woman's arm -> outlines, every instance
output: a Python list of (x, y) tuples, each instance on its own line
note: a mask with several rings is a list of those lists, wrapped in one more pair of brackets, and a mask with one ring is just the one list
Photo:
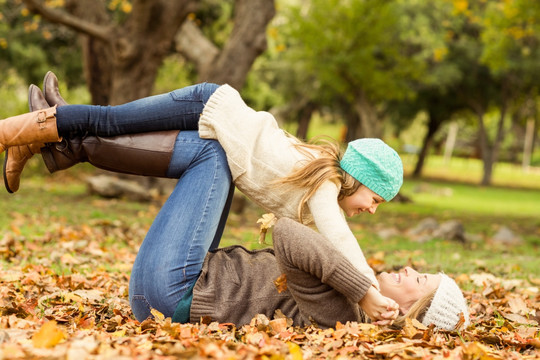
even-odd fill
[(273, 232), (274, 250), (279, 267), (286, 276), (287, 287), (295, 299), (302, 313), (315, 319), (320, 325), (333, 326), (336, 321), (364, 321), (359, 311), (359, 303), (366, 310), (366, 314), (373, 320), (386, 320), (394, 317), (394, 312), (387, 314), (392, 300), (384, 297), (372, 286), (370, 279), (363, 275), (323, 236), (308, 227), (290, 219), (282, 218), (276, 224)]

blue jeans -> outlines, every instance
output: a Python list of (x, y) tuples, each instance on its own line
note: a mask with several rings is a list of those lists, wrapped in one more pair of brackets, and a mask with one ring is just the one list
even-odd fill
[(210, 97), (219, 86), (211, 83), (203, 83), (175, 90), (169, 93), (139, 99), (122, 105), (114, 106), (68, 105), (57, 108), (57, 127), (60, 135), (70, 137), (90, 135), (105, 136), (115, 136), (134, 133), (168, 130), (197, 130), (199, 118), (205, 105)]
[(178, 136), (168, 171), (169, 176), (179, 178), (177, 185), (155, 219), (138, 252), (131, 274), (129, 290), (129, 298), (133, 313), (138, 320), (142, 321), (150, 315), (150, 309), (154, 308), (168, 317), (172, 317), (179, 301), (190, 286), (197, 280), (205, 257), (208, 251), (218, 246), (229, 210), (234, 187), (224, 151), (217, 141), (198, 138), (198, 131), (181, 131)]
[(154, 308), (168, 317), (172, 317), (179, 301), (190, 286), (197, 280), (205, 257), (208, 251), (218, 246), (227, 217), (234, 188), (224, 151), (217, 141), (200, 139), (197, 131), (199, 118), (208, 99), (219, 86), (214, 84), (204, 83), (176, 90), (169, 93), (145, 98), (117, 106), (66, 105), (57, 109), (57, 123), (59, 135), (68, 137), (85, 135), (110, 136), (165, 130), (181, 130), (177, 138), (167, 176), (179, 179), (175, 188), (155, 219), (138, 252), (130, 277), (129, 299), (135, 317), (141, 321), (150, 316), (150, 309)]

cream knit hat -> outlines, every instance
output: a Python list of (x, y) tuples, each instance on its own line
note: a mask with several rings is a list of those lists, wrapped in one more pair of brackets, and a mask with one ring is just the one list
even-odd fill
[(428, 326), (433, 323), (438, 328), (446, 330), (454, 330), (460, 319), (460, 315), (462, 312), (465, 320), (464, 326), (468, 326), (470, 322), (469, 318), (469, 314), (466, 302), (461, 290), (454, 280), (446, 275), (441, 273), (441, 281), (432, 301), (423, 319), (422, 324)]

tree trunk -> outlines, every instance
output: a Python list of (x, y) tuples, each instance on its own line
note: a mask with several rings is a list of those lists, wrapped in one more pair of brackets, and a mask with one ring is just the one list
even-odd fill
[(491, 184), (494, 164), (497, 161), (499, 149), (504, 135), (504, 120), (506, 113), (507, 106), (504, 102), (500, 110), (500, 117), (498, 123), (496, 136), (492, 144), (490, 144), (484, 122), (484, 112), (477, 112), (479, 123), (479, 139), (482, 153), (483, 167), (483, 174), (481, 182), (481, 185), (488, 186)]
[(160, 66), (164, 58), (170, 53), (175, 35), (189, 13), (196, 8), (193, 0), (153, 1), (138, 0), (133, 2), (133, 10), (123, 26), (118, 29), (116, 37), (112, 43), (113, 49), (113, 61), (110, 103), (114, 105), (141, 98), (150, 95)]
[(345, 140), (347, 143), (356, 139), (363, 137), (361, 129), (361, 122), (360, 115), (355, 111), (349, 111), (345, 113), (346, 126), (346, 130)]
[(450, 125), (448, 134), (445, 142), (445, 146), (443, 158), (445, 164), (449, 164), (454, 149), (458, 131), (458, 123), (454, 121)]
[(317, 109), (317, 105), (310, 101), (304, 107), (300, 109), (298, 117), (298, 128), (296, 133), (296, 137), (300, 139), (306, 140), (310, 121), (313, 114)]
[(210, 68), (208, 74), (200, 74), (202, 78), (205, 76), (219, 83), (229, 83), (232, 87), (241, 88), (243, 85), (246, 77), (254, 61), (261, 53), (265, 51), (267, 46), (266, 37), (266, 28), (269, 22), (275, 16), (275, 6), (273, 0), (237, 0), (235, 4), (234, 27), (230, 37), (222, 51), (217, 58), (214, 66)]
[(412, 175), (415, 179), (421, 177), (424, 164), (429, 150), (433, 141), (435, 135), (443, 122), (432, 113), (429, 114), (428, 128), (425, 137), (424, 136), (422, 147), (419, 153), (416, 165)]
[[(354, 105), (354, 109), (358, 114), (360, 122), (358, 127), (356, 127), (356, 133), (346, 135), (350, 138), (352, 134), (353, 139), (364, 137), (365, 138), (381, 138), (383, 130), (381, 121), (379, 121), (377, 112), (375, 107), (369, 100), (361, 90), (357, 96), (357, 100)], [(350, 132), (355, 127), (350, 124), (347, 124)]]
[(533, 140), (534, 136), (535, 122), (533, 118), (527, 120), (525, 136), (523, 150), (523, 154), (522, 167), (525, 172), (529, 170), (530, 166), (531, 158), (533, 150)]
[[(51, 8), (38, 0), (23, 0), (28, 8), (49, 21), (65, 25), (80, 33), (84, 37), (83, 46), (88, 84), (94, 104), (119, 104), (150, 95), (159, 68), (163, 60), (174, 47), (175, 38), (182, 37), (180, 27), (190, 13), (194, 11), (198, 3), (194, 0), (133, 0), (132, 12), (126, 15), (126, 20), (120, 24), (115, 23), (107, 11), (105, 3), (92, 0), (69, 0), (65, 11)], [(202, 66), (198, 67), (200, 80), (221, 83), (228, 83), (234, 87), (241, 88), (254, 61), (266, 48), (266, 27), (275, 14), (274, 0), (236, 0), (233, 30), (223, 49), (219, 50), (214, 44), (214, 51), (197, 51), (199, 42), (195, 42), (182, 46), (180, 51), (191, 54), (187, 58)], [(191, 32), (198, 31), (197, 41), (203, 37), (201, 30), (193, 26), (187, 27)], [(208, 39), (200, 44), (213, 45)]]
[(131, 10), (123, 23), (116, 23), (107, 11), (105, 2), (90, 0), (70, 0), (64, 11), (49, 7), (39, 0), (23, 0), (28, 8), (49, 21), (67, 26), (78, 32), (87, 39), (83, 41), (84, 62), (88, 84), (94, 103), (118, 104), (150, 95), (157, 72), (164, 58), (170, 53), (176, 32), (189, 13), (195, 10), (196, 0), (133, 0)]
[[(112, 49), (109, 43), (84, 34), (79, 34), (83, 56), (83, 63), (84, 73), (91, 98), (92, 103), (98, 105), (108, 105), (110, 96), (112, 66), (112, 60), (113, 56)], [(105, 6), (90, 1), (72, 0), (68, 0), (65, 5), (68, 12), (79, 18), (83, 18), (96, 24), (105, 26), (109, 23), (110, 19)]]

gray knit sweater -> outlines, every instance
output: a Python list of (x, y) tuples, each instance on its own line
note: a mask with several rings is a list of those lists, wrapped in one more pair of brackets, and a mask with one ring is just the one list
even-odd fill
[[(234, 246), (215, 250), (206, 257), (201, 274), (194, 287), (190, 316), (190, 322), (198, 322), (205, 316), (219, 322), (232, 322), (239, 326), (248, 323), (257, 314), (264, 314), (272, 319), (276, 310), (280, 309), (286, 316), (293, 319), (295, 325), (301, 326), (312, 323), (325, 327), (333, 327), (338, 322), (354, 321), (365, 322), (367, 318), (358, 305), (371, 285), (371, 281), (363, 275), (327, 240), (317, 232), (288, 218), (281, 218), (275, 226), (273, 233), (273, 249), (250, 251), (240, 246)], [(286, 275), (287, 290), (279, 293), (273, 282), (282, 274)]]

